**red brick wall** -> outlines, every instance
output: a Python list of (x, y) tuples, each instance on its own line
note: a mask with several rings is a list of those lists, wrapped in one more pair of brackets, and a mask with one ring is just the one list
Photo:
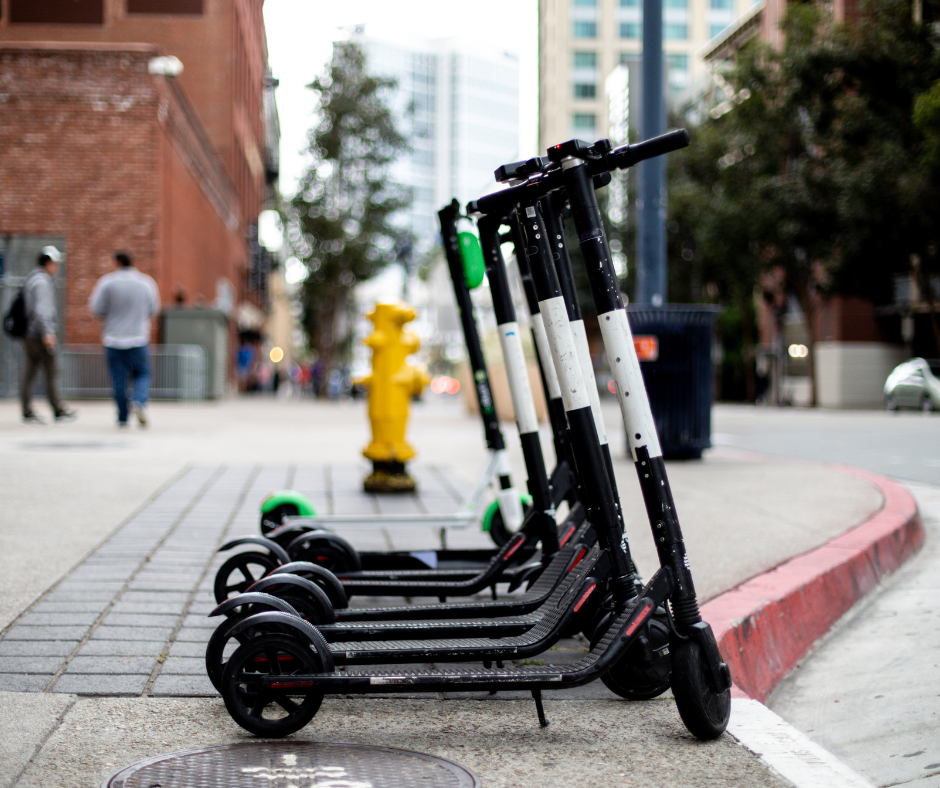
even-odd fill
[(218, 280), (224, 276), (237, 289), (244, 266), (245, 249), (238, 235), (227, 230), (221, 218), (206, 199), (197, 181), (176, 155), (170, 140), (164, 136), (163, 153), (165, 162), (163, 173), (165, 187), (163, 195), (164, 207), (162, 235), (165, 262), (161, 270), (158, 282), (164, 302), (173, 302), (180, 292), (189, 306), (199, 303), (210, 306), (216, 298)]
[[(104, 22), (98, 25), (50, 24), (13, 24), (10, 19), (8, 0), (0, 0), (0, 42), (90, 42), (109, 43), (142, 42), (158, 46), (162, 53), (176, 56), (184, 63), (184, 70), (179, 79), (213, 145), (220, 155), (240, 195), (243, 222), (255, 221), (260, 210), (264, 184), (264, 173), (251, 170), (245, 151), (255, 147), (263, 153), (264, 143), (261, 98), (267, 53), (262, 14), (263, 0), (203, 0), (203, 14), (128, 14), (126, 0), (104, 0)], [(237, 61), (242, 64), (242, 79), (237, 83)]]
[(111, 268), (109, 257), (115, 247), (133, 248), (144, 270), (153, 270), (157, 263), (157, 228), (159, 208), (153, 201), (160, 180), (156, 164), (158, 129), (155, 123), (155, 92), (146, 69), (147, 58), (118, 52), (87, 52), (78, 57), (69, 52), (12, 51), (0, 48), (0, 93), (7, 95), (0, 113), (0, 144), (4, 163), (0, 173), (0, 233), (60, 234), (67, 238), (68, 256), (63, 270), (67, 284), (64, 323), (67, 342), (97, 341), (98, 327), (85, 305), (98, 276)]
[(855, 296), (844, 296), (836, 295), (831, 297), (820, 312), (819, 316), (818, 335), (820, 339), (847, 342), (886, 342), (887, 338), (875, 318), (873, 303), (868, 299)]
[(66, 306), (63, 321), (66, 343), (98, 342), (99, 325), (86, 306), (96, 279), (113, 269), (112, 254), (118, 247), (129, 250), (139, 268), (157, 279), (164, 305), (171, 303), (178, 288), (186, 293), (191, 304), (199, 294), (208, 304), (215, 300), (217, 279), (227, 277), (237, 289), (245, 268), (246, 249), (236, 216), (238, 203), (225, 171), (179, 91), (166, 78), (149, 75), (146, 64), (157, 52), (149, 46), (68, 45), (0, 46), (0, 149), (4, 155), (0, 174), (0, 233), (62, 235), (66, 240)]

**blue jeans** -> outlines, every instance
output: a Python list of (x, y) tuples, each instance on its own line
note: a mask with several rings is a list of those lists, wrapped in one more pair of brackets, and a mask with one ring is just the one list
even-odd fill
[(105, 351), (113, 389), (113, 395), (118, 408), (118, 423), (126, 423), (128, 419), (128, 400), (127, 393), (128, 375), (131, 379), (133, 387), (133, 402), (142, 407), (146, 405), (149, 397), (150, 373), (148, 346), (123, 349), (106, 347)]

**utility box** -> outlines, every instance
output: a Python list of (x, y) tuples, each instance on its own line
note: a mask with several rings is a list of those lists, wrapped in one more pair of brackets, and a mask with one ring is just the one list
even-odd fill
[(226, 394), (229, 352), (229, 326), (228, 319), (224, 312), (216, 308), (170, 308), (161, 312), (161, 343), (169, 344), (200, 345), (206, 353), (206, 378), (205, 387), (206, 397), (210, 399), (220, 398)]
[(664, 458), (669, 459), (701, 459), (703, 450), (711, 447), (711, 410), (713, 402), (713, 374), (712, 351), (715, 322), (721, 308), (705, 305), (667, 305), (663, 307), (627, 306), (627, 312)]

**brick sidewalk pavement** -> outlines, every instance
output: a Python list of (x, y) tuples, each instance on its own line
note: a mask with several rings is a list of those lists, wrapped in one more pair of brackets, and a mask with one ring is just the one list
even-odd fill
[[(189, 468), (169, 483), (98, 549), (19, 618), (0, 641), (0, 690), (119, 696), (215, 696), (204, 671), (205, 644), (218, 621), (206, 617), (216, 604), (212, 587), (217, 568), (227, 556), (217, 554), (218, 547), (231, 537), (258, 533), (259, 503), (268, 492), (290, 486), (310, 496), (319, 512), (334, 514), (451, 512), (461, 504), (456, 484), (445, 470), (427, 466), (411, 469), (419, 483), (419, 494), (389, 497), (361, 493), (362, 469), (351, 465), (315, 466), (253, 467), (198, 466)], [(436, 528), (404, 526), (393, 528), (357, 528), (353, 541), (359, 549), (426, 549), (440, 538)], [(489, 538), (475, 530), (460, 539), (485, 548)]]

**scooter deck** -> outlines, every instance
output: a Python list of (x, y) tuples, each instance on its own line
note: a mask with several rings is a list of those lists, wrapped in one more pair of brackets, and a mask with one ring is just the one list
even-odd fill
[[(352, 622), (382, 622), (392, 620), (415, 620), (443, 618), (470, 618), (484, 616), (509, 616), (526, 614), (535, 610), (544, 602), (568, 572), (582, 551), (586, 552), (586, 548), (575, 549), (575, 545), (582, 543), (589, 545), (594, 543), (595, 537), (589, 523), (583, 521), (566, 544), (559, 551), (542, 571), (530, 589), (519, 595), (491, 600), (469, 600), (445, 603), (368, 608), (346, 608), (335, 611), (337, 624), (348, 624)], [(583, 509), (577, 504), (571, 515), (578, 517), (583, 516)]]
[[(445, 668), (400, 670), (395, 668), (351, 667), (328, 673), (281, 675), (239, 675), (237, 652), (227, 664), (223, 680), (223, 694), (233, 693), (239, 684), (248, 681), (259, 684), (274, 697), (279, 694), (296, 695), (299, 691), (327, 694), (356, 694), (410, 692), (447, 692), (509, 689), (520, 690), (560, 689), (581, 686), (597, 678), (611, 668), (626, 652), (660, 601), (647, 597), (649, 584), (640, 596), (633, 600), (613, 622), (605, 634), (589, 653), (575, 663), (564, 666), (528, 666), (487, 669)], [(251, 641), (243, 648), (251, 647)]]
[[(514, 557), (535, 535), (532, 526), (528, 523), (504, 545), (487, 568), (472, 578), (460, 580), (428, 579), (425, 573), (406, 574), (402, 579), (384, 579), (362, 578), (360, 573), (339, 576), (347, 595), (427, 597), (465, 596), (474, 594), (498, 582), (507, 569), (517, 563)], [(567, 531), (577, 520), (572, 521), (570, 512), (563, 528)], [(583, 508), (580, 508), (578, 517), (583, 518)], [(529, 516), (538, 517), (542, 514), (532, 512)]]
[[(575, 570), (571, 572), (532, 616), (537, 621), (524, 633), (494, 640), (495, 633), (486, 631), (488, 625), (468, 622), (429, 622), (409, 627), (418, 630), (414, 640), (403, 640), (398, 637), (408, 625), (402, 626), (398, 633), (389, 626), (385, 642), (335, 642), (329, 645), (336, 664), (375, 664), (473, 660), (482, 659), (524, 658), (542, 653), (557, 642), (563, 628), (576, 614), (594, 593), (602, 593), (602, 585), (609, 568), (606, 553), (595, 545)], [(464, 630), (458, 637), (445, 638), (438, 630), (449, 626), (456, 631)], [(494, 621), (491, 628), (498, 628), (500, 622)]]
[[(609, 571), (609, 560), (606, 552), (595, 546), (575, 570), (555, 590), (538, 611), (530, 616), (531, 623), (525, 631), (513, 636), (496, 634), (500, 621), (438, 621), (423, 623), (401, 622), (413, 630), (414, 640), (402, 640), (395, 631), (385, 633), (387, 640), (379, 642), (343, 642), (324, 644), (330, 651), (335, 665), (372, 664), (396, 664), (482, 660), (521, 659), (543, 653), (558, 641), (565, 628), (593, 595), (603, 595), (605, 579)], [(267, 614), (261, 613), (223, 623), (213, 634), (207, 646), (206, 657), (207, 670), (214, 685), (219, 687), (226, 646), (236, 637), (245, 642), (237, 633), (265, 618)], [(448, 628), (457, 634), (448, 638), (442, 632)]]
[[(407, 570), (379, 570), (373, 571), (365, 570), (349, 573), (338, 572), (337, 575), (344, 585), (351, 581), (370, 580), (410, 581), (415, 580), (441, 580), (452, 582), (473, 579), (481, 572), (480, 568), (474, 571), (463, 568), (438, 567), (434, 570), (427, 569)], [(505, 567), (500, 580), (512, 580), (511, 575), (530, 562), (541, 561), (542, 554), (539, 548), (531, 546), (535, 540), (530, 538), (516, 553), (511, 566)], [(569, 515), (558, 527), (559, 546), (564, 546), (574, 535), (578, 526)], [(485, 569), (493, 560), (492, 558), (481, 568)], [(498, 550), (494, 555), (498, 555)]]
[(601, 558), (600, 548), (596, 545), (585, 553), (584, 546), (576, 545), (572, 558), (567, 564), (568, 570), (536, 609), (525, 614), (512, 616), (492, 616), (454, 619), (410, 620), (390, 620), (373, 623), (337, 623), (318, 626), (320, 632), (328, 642), (337, 643), (337, 649), (348, 652), (356, 649), (356, 643), (380, 641), (398, 641), (400, 646), (409, 648), (400, 641), (413, 640), (424, 643), (430, 640), (473, 637), (488, 639), (521, 636), (529, 632), (558, 611), (564, 612), (563, 605), (568, 603), (563, 597), (573, 584), (577, 584), (592, 571), (597, 578), (605, 577), (607, 572), (606, 558)]

